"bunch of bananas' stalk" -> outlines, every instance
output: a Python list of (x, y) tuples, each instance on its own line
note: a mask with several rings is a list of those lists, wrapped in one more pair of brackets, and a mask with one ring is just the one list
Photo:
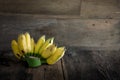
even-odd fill
[(26, 32), (25, 34), (20, 34), (18, 37), (18, 42), (14, 40), (12, 40), (11, 44), (14, 55), (19, 59), (25, 58), (27, 54), (27, 58), (28, 57), (32, 56), (40, 58), (42, 60), (43, 58), (46, 62), (46, 63), (50, 64), (54, 64), (55, 63), (60, 59), (62, 58), (65, 52), (65, 47), (58, 47), (52, 42), (54, 42), (54, 38), (50, 38), (46, 40), (45, 39), (45, 35), (44, 35), (38, 39), (37, 43), (35, 44), (34, 40), (35, 39), (31, 38), (30, 34)]

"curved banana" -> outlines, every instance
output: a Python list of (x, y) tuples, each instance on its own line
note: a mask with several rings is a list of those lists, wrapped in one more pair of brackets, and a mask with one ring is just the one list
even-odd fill
[(29, 53), (31, 53), (31, 38), (29, 33), (27, 31), (25, 34), (26, 39), (27, 51)]
[(39, 52), (39, 54), (42, 54), (43, 51), (47, 49), (46, 48), (53, 44), (54, 38), (51, 38), (47, 40), (40, 49)]
[(13, 52), (16, 58), (17, 57), (19, 59), (23, 58), (22, 59), (30, 57), (37, 57), (41, 59), (42, 61), (46, 63), (47, 61), (47, 64), (53, 64), (55, 63), (63, 57), (65, 52), (65, 47), (61, 47), (57, 48), (57, 46), (53, 43), (54, 39), (55, 38), (50, 38), (46, 40), (45, 39), (45, 35), (42, 36), (42, 38), (41, 36), (37, 42), (37, 44), (35, 44), (35, 42), (33, 38), (32, 39), (30, 35), (27, 31), (25, 34), (22, 34), (18, 36), (18, 43), (14, 40), (12, 40), (11, 45)]
[(18, 46), (18, 43), (14, 40), (12, 40), (11, 45), (14, 55), (19, 59), (24, 55), (20, 54)]
[(45, 41), (45, 36), (43, 34), (43, 36), (38, 39), (40, 40), (38, 40), (36, 45), (35, 46), (35, 51), (34, 52), (35, 54), (39, 52), (39, 50), (44, 43)]
[(41, 55), (42, 57), (46, 59), (47, 58), (54, 54), (54, 52), (55, 52), (57, 47), (53, 44), (51, 45), (46, 49), (45, 49)]
[(53, 64), (57, 62), (58, 60), (62, 58), (65, 52), (65, 48), (63, 47), (59, 47), (61, 48), (57, 48), (54, 54), (47, 59), (47, 63), (49, 64)]
[(27, 52), (27, 46), (26, 39), (25, 35), (21, 34), (20, 36), (19, 34), (18, 41), (19, 49), (21, 53), (26, 54)]
[(31, 38), (31, 51), (30, 51), (33, 55), (35, 44), (35, 43), (33, 38)]

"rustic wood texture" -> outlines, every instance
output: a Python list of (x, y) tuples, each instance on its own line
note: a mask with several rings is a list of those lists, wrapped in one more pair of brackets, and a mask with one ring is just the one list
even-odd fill
[(58, 80), (119, 80), (120, 78), (120, 71), (119, 66), (120, 68), (120, 62), (119, 64), (120, 59), (119, 50), (87, 50), (82, 49), (79, 47), (69, 47), (68, 45), (67, 50), (67, 51), (65, 55), (62, 60), (62, 64), (61, 61), (60, 61), (53, 65), (44, 65), (37, 68), (28, 68), (25, 63), (18, 61), (13, 56), (11, 51), (1, 51), (0, 56), (0, 80), (37, 80)]
[(0, 72), (0, 80), (57, 80), (55, 79), (60, 80), (64, 80), (63, 74), (63, 70), (61, 65), (61, 61), (58, 61), (56, 64), (52, 65), (45, 65), (35, 68), (28, 68), (27, 63), (20, 61), (18, 61), (10, 52), (12, 51), (4, 51), (0, 53), (0, 69), (1, 67)]
[(21, 63), (23, 62), (17, 61), (17, 59), (12, 55), (13, 54), (9, 52), (11, 51), (3, 51), (1, 52), (0, 53), (0, 80), (32, 80), (32, 74), (31, 74), (27, 72), (27, 68), (24, 66), (22, 66), (26, 64)]
[(14, 0), (0, 0), (0, 12), (7, 13), (21, 13), (25, 14), (23, 13), (28, 14), (39, 14), (54, 15), (79, 15), (80, 11), (80, 1), (82, 0), (28, 0), (30, 1), (26, 0), (16, 0), (18, 1)]
[[(120, 80), (120, 24), (120, 19), (119, 21), (120, 15), (120, 3), (119, 5), (120, 0), (46, 0), (28, 0), (30, 1), (24, 0), (0, 0), (0, 37), (1, 35), (0, 42), (0, 80)], [(35, 42), (41, 35), (47, 35), (48, 39), (50, 37), (55, 37), (55, 42), (60, 46), (66, 45), (67, 50), (64, 57), (54, 65), (43, 65), (39, 67), (35, 68), (28, 68), (27, 63), (20, 61), (17, 60), (12, 53), (10, 44), (12, 39), (17, 39), (18, 34), (23, 33), (28, 31), (31, 35), (31, 36), (35, 38)], [(32, 15), (32, 14), (36, 14), (37, 15)]]
[(81, 17), (86, 18), (120, 18), (120, 9), (119, 4), (120, 6), (119, 1), (120, 0), (84, 0), (82, 1), (81, 10)]
[[(0, 80), (120, 80), (120, 62), (119, 64), (120, 58), (119, 52), (120, 48), (120, 36), (119, 38), (120, 33), (119, 29), (120, 21), (119, 19), (42, 19), (37, 16), (28, 16), (16, 15), (12, 16), (8, 15), (0, 15), (0, 37), (1, 35), (0, 44)], [(37, 68), (28, 68), (27, 64), (23, 62), (19, 61), (13, 56), (10, 45), (12, 39), (17, 39), (18, 34), (23, 33), (25, 32), (30, 32), (31, 36), (35, 38), (35, 42), (41, 35), (45, 34), (48, 37), (55, 37), (55, 42), (60, 46), (65, 45), (67, 49), (65, 55), (60, 61), (53, 65), (44, 65)]]
[(40, 36), (45, 34), (48, 37), (55, 37), (55, 41), (60, 45), (72, 46), (90, 47), (101, 47), (101, 49), (107, 48), (110, 49), (119, 49), (120, 45), (120, 40), (119, 36), (120, 30), (120, 20), (118, 19), (81, 19), (40, 19), (39, 17), (31, 16), (5, 16), (1, 15), (0, 18), (0, 28), (1, 26), (0, 36), (2, 36), (2, 39), (0, 39), (0, 50), (6, 50), (6, 47), (9, 51), (11, 49), (10, 46), (11, 40), (13, 39), (17, 39), (18, 34), (26, 32), (30, 32), (30, 34), (35, 38), (35, 42), (39, 37)]
[(34, 14), (38, 15), (43, 18), (82, 18), (103, 19), (107, 18), (111, 19), (113, 18), (120, 19), (120, 0), (28, 0), (30, 1), (26, 0), (0, 0), (0, 14), (27, 14), (31, 15)]
[(26, 69), (29, 75), (30, 73), (32, 75), (31, 80), (57, 80), (55, 79), (60, 80), (64, 80), (62, 66), (61, 65), (61, 61), (58, 61), (56, 64), (52, 65), (43, 65), (37, 68), (30, 68)]
[(64, 62), (66, 67), (67, 72), (68, 80), (119, 80), (120, 78), (120, 73), (119, 69), (120, 65), (119, 60), (120, 60), (119, 51), (115, 50), (112, 51), (108, 50), (85, 50), (78, 47), (69, 47), (64, 58)]

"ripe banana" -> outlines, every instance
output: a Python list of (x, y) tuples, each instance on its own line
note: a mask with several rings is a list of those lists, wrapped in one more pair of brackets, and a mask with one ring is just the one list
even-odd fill
[(53, 44), (51, 45), (47, 48), (45, 49), (41, 55), (42, 57), (46, 59), (47, 58), (54, 54), (54, 52), (55, 52), (57, 47)]
[(38, 39), (36, 46), (35, 44), (35, 49), (34, 53), (36, 54), (40, 51), (39, 50), (44, 43), (45, 41), (45, 36), (43, 34), (43, 36), (39, 38), (39, 41)]
[(14, 55), (19, 59), (24, 55), (20, 54), (18, 46), (18, 43), (14, 40), (12, 40), (11, 45)]
[(31, 40), (31, 52), (30, 50), (31, 54), (33, 54), (35, 45), (34, 39), (32, 37)]
[(21, 34), (22, 35), (19, 35), (18, 39), (18, 43), (20, 52), (24, 54), (27, 53), (27, 46), (26, 39), (25, 35)]
[(59, 47), (61, 48), (57, 48), (54, 54), (47, 59), (47, 63), (49, 64), (53, 64), (57, 62), (58, 60), (62, 58), (65, 52), (65, 48), (63, 47)]
[[(18, 42), (17, 42), (14, 40), (12, 40), (11, 45), (14, 55), (19, 59), (21, 59), (26, 61), (26, 59), (31, 58), (35, 58), (33, 57), (37, 58), (36, 57), (43, 62), (49, 64), (53, 64), (57, 62), (58, 60), (62, 58), (65, 52), (65, 47), (61, 47), (57, 48), (57, 46), (53, 43), (54, 39), (55, 38), (50, 38), (46, 40), (45, 39), (45, 35), (44, 35), (41, 37), (39, 39), (35, 45), (35, 43), (33, 37), (32, 39), (30, 35), (27, 31), (25, 34), (20, 34), (18, 37)], [(32, 63), (31, 61), (30, 63)]]
[(39, 52), (40, 55), (45, 49), (46, 51), (46, 48), (53, 44), (54, 38), (51, 38), (47, 40), (40, 49)]
[(25, 34), (26, 40), (27, 52), (30, 53), (31, 53), (31, 38), (29, 33), (27, 31)]

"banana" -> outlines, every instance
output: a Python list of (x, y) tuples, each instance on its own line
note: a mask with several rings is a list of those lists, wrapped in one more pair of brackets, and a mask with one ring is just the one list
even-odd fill
[(54, 52), (55, 52), (57, 47), (53, 44), (51, 45), (47, 48), (45, 49), (41, 55), (42, 57), (46, 59), (47, 58), (54, 54)]
[(33, 53), (34, 51), (35, 43), (33, 38), (31, 38), (31, 51), (29, 52)]
[(35, 49), (34, 53), (36, 54), (40, 51), (39, 50), (44, 43), (45, 41), (45, 36), (43, 34), (43, 36), (39, 38), (39, 41), (38, 39), (36, 46), (35, 44)]
[(14, 40), (12, 40), (11, 45), (14, 55), (19, 59), (24, 55), (20, 54), (18, 46), (18, 43)]
[(39, 54), (42, 54), (43, 51), (47, 49), (46, 48), (53, 44), (54, 38), (49, 38), (43, 45), (40, 49), (39, 52)]
[[(35, 45), (35, 42), (33, 38), (32, 39), (29, 33), (27, 32), (24, 34), (20, 34), (18, 37), (18, 42), (17, 42), (14, 40), (12, 40), (11, 45), (13, 52), (16, 58), (21, 59), (21, 58), (23, 59), (30, 56), (31, 58), (31, 56), (40, 57), (42, 61), (46, 63), (47, 61), (47, 64), (53, 64), (55, 63), (63, 57), (66, 50), (65, 47), (61, 47), (57, 48), (57, 46), (52, 42), (54, 42), (54, 38), (50, 38), (46, 40), (45, 39), (45, 35), (44, 35), (41, 37), (39, 39)], [(31, 54), (28, 54), (29, 53)]]
[(65, 52), (65, 47), (61, 47), (57, 48), (54, 54), (47, 59), (47, 63), (49, 64), (53, 64), (57, 62), (58, 60), (62, 58)]
[(21, 53), (26, 54), (27, 52), (27, 46), (26, 39), (25, 35), (22, 34), (18, 36), (18, 41), (19, 49)]
[(29, 33), (27, 31), (25, 34), (26, 39), (27, 51), (29, 53), (31, 53), (31, 38)]

